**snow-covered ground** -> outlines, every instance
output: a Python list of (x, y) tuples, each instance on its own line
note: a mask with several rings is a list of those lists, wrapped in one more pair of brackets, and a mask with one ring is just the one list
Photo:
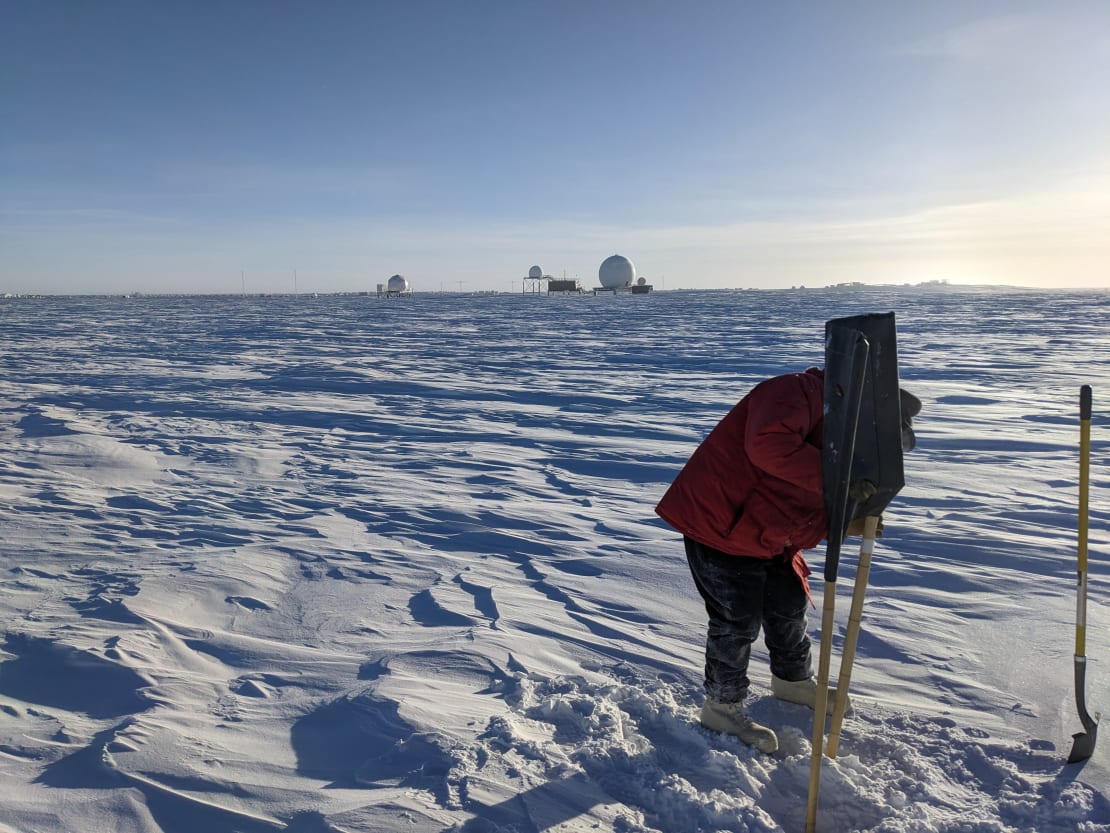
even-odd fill
[[(925, 400), (904, 490), (888, 510), (875, 558), (840, 757), (824, 762), (818, 830), (824, 833), (1105, 833), (1110, 830), (1110, 728), (1086, 765), (1065, 764), (1078, 723), (1073, 684), (1079, 385), (1094, 384), (1088, 705), (1110, 710), (1110, 294), (849, 289), (769, 292), (670, 292), (618, 297), (464, 296), (268, 298), (11, 299), (0, 301), (0, 620), (0, 830), (96, 833), (621, 831), (801, 831), (809, 776), (811, 712), (770, 698), (765, 653), (753, 658), (754, 716), (779, 728), (783, 748), (772, 758), (698, 727), (704, 618), (676, 535), (652, 513), (656, 501), (700, 439), (746, 390), (765, 376), (821, 363), (824, 320), (861, 312), (897, 312), (903, 384)], [(849, 542), (841, 569), (838, 629), (843, 631), (856, 561)], [(822, 551), (810, 552), (820, 601)]]

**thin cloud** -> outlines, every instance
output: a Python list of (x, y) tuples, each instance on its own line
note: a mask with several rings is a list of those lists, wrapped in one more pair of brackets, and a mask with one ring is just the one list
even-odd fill
[(956, 61), (975, 62), (1006, 60), (1014, 56), (1028, 55), (1031, 48), (1040, 51), (1045, 31), (1056, 26), (1056, 17), (1029, 12), (986, 18), (958, 25), (942, 32), (907, 44), (896, 50), (898, 54), (915, 57), (942, 58)]
[(248, 164), (226, 165), (189, 163), (165, 168), (157, 175), (163, 186), (173, 189), (207, 192), (229, 192), (263, 194), (333, 194), (337, 193), (387, 195), (400, 193), (408, 186), (410, 178), (396, 168), (299, 166)]

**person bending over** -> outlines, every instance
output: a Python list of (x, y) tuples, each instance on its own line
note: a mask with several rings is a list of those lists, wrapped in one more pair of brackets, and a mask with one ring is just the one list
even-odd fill
[[(822, 473), (824, 370), (811, 368), (762, 381), (738, 402), (699, 445), (656, 507), (656, 512), (683, 536), (690, 572), (708, 613), (704, 679), (705, 699), (699, 722), (710, 730), (729, 733), (768, 754), (778, 749), (776, 732), (751, 720), (743, 705), (751, 683), (747, 674), (752, 644), (762, 629), (769, 656), (773, 696), (814, 708), (817, 686), (813, 676), (806, 614), (809, 569), (801, 551), (815, 546), (827, 536)], [(903, 449), (913, 448), (912, 418), (921, 408), (919, 400), (901, 390)], [(861, 534), (862, 520), (849, 527), (848, 534)]]

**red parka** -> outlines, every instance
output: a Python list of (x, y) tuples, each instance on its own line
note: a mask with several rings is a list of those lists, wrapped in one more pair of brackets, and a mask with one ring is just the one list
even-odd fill
[[(658, 514), (680, 533), (717, 550), (734, 555), (771, 558), (786, 550), (795, 551), (816, 546), (827, 534), (822, 481), (822, 440), (824, 397), (824, 375), (822, 369), (810, 368), (804, 372), (783, 375), (761, 382), (728, 413), (697, 448), (655, 509)], [(793, 561), (803, 582), (808, 572), (799, 553)]]

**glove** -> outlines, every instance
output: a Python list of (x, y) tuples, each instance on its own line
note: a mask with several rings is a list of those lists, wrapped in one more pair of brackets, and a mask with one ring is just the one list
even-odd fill
[(857, 503), (863, 503), (874, 495), (878, 490), (876, 485), (870, 481), (866, 480), (853, 481), (849, 486), (848, 496)]
[(904, 389), (900, 389), (901, 435), (902, 452), (912, 451), (916, 445), (916, 438), (912, 428), (913, 418), (921, 412), (922, 404), (918, 398)]
[[(864, 531), (864, 526), (865, 518), (855, 518), (847, 525), (846, 536), (862, 536)], [(883, 523), (880, 515), (876, 530), (876, 537), (882, 537), (883, 531)]]
[(905, 453), (913, 451), (916, 446), (916, 437), (912, 429), (912, 419), (905, 419), (903, 423), (901, 431), (901, 441), (902, 451)]

